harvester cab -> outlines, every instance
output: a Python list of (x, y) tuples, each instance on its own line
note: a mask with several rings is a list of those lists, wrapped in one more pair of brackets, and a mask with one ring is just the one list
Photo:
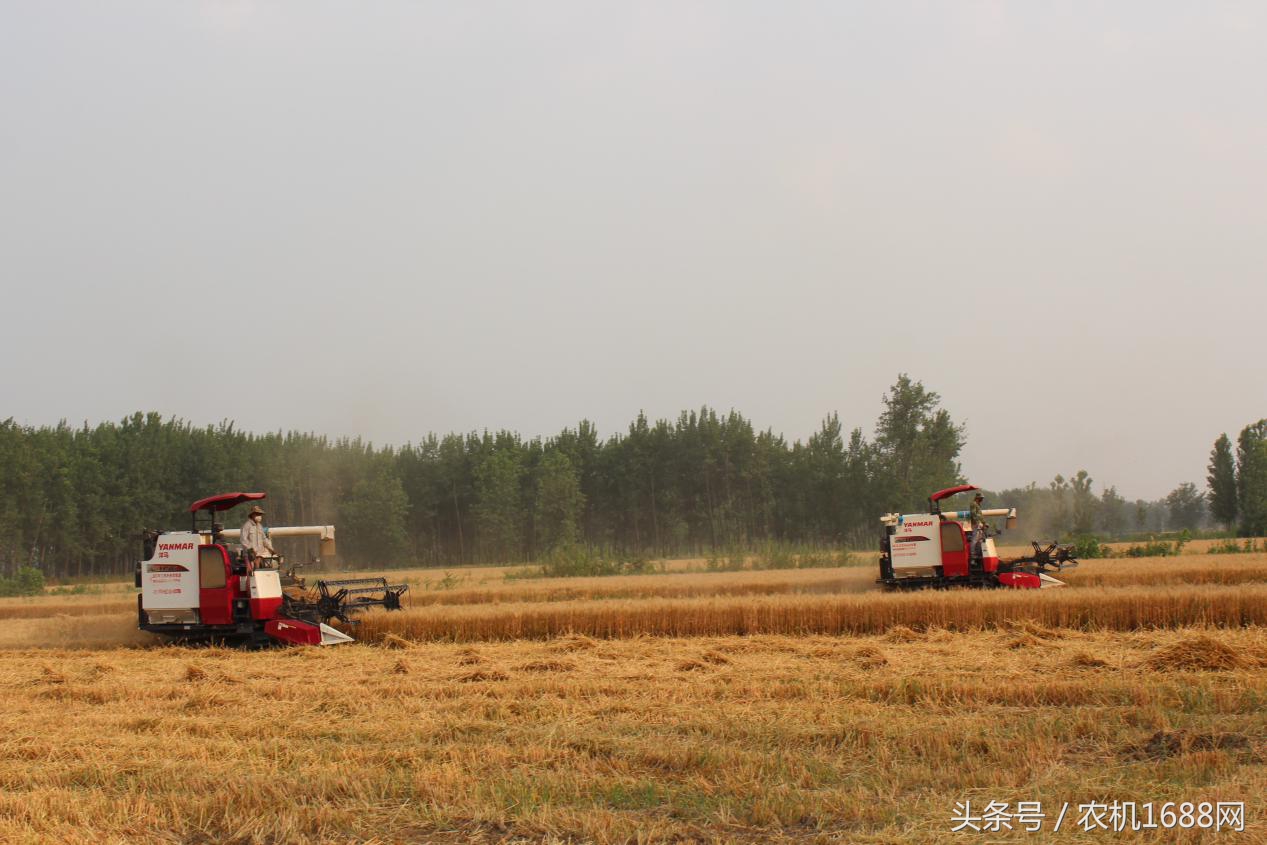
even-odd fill
[[(1001, 560), (996, 549), (993, 532), (986, 526), (976, 538), (970, 510), (944, 510), (941, 503), (956, 494), (979, 490), (975, 485), (960, 485), (935, 492), (929, 498), (929, 512), (914, 514), (889, 513), (880, 518), (885, 532), (881, 542), (880, 577), (877, 582), (888, 589), (939, 588), (962, 586), (985, 588), (1004, 587), (1027, 589), (1065, 586), (1063, 582), (1046, 573), (1077, 566), (1073, 547), (1050, 544), (1044, 547), (1034, 542), (1033, 554)], [(1015, 527), (1017, 516), (1016, 508), (994, 508), (980, 510), (982, 520), (1005, 518), (1008, 529)]]
[[(143, 536), (144, 558), (136, 564), (135, 582), (138, 589), (138, 625), (143, 630), (184, 640), (214, 640), (257, 646), (279, 643), (325, 645), (353, 642), (353, 637), (326, 624), (333, 619), (352, 625), (351, 613), (374, 607), (398, 610), (408, 585), (390, 585), (386, 579), (352, 579), (356, 586), (348, 590), (348, 581), (319, 581), (312, 589), (280, 572), (281, 559), (256, 557), (238, 543), (239, 530), (225, 530), (217, 520), (219, 514), (242, 503), (265, 498), (265, 493), (227, 493), (196, 501), (190, 506), (191, 520), (189, 531), (146, 531)], [(322, 542), (323, 554), (333, 553), (334, 526), (274, 527), (269, 536), (317, 536)]]

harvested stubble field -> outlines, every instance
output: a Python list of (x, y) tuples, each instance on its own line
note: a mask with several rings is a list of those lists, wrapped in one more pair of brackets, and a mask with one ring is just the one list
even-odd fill
[[(1061, 801), (1246, 801), (1248, 829), (1231, 841), (1267, 841), (1262, 799), (1267, 780), (1267, 555), (1185, 555), (1162, 560), (1095, 560), (1067, 574), (1067, 590), (878, 594), (870, 568), (507, 581), (492, 570), (449, 589), (414, 589), (412, 610), (366, 616), (355, 646), (256, 653), (158, 646), (135, 630), (135, 605), (127, 591), (0, 601), (0, 842), (233, 842), (950, 842), (954, 802), (1041, 800), (1055, 811)], [(1200, 831), (1084, 834), (1069, 826), (1057, 837), (1015, 831), (969, 841), (1202, 841)], [(415, 585), (437, 573), (413, 572)]]
[[(1262, 841), (1261, 797), (1267, 792), (1267, 637), (1262, 629), (1117, 633), (1064, 631), (1031, 625), (970, 634), (902, 629), (869, 637), (777, 636), (598, 640), (577, 636), (542, 642), (357, 646), (247, 654), (215, 649), (0, 652), (4, 731), (0, 740), (0, 840), (7, 842), (180, 842), (201, 843), (554, 841), (638, 842), (962, 842), (948, 831), (955, 801), (1089, 801), (1094, 799), (1246, 801), (1251, 829), (1232, 841)], [(1163, 841), (1197, 842), (1194, 831), (1169, 834)], [(1060, 841), (1103, 841), (1071, 832)]]

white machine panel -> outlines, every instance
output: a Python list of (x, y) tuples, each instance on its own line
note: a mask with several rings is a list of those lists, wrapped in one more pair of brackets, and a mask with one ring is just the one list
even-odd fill
[(279, 598), (283, 595), (281, 586), (279, 573), (275, 570), (257, 569), (252, 574), (250, 580), (250, 599), (260, 599)]
[(174, 532), (160, 535), (157, 540), (153, 557), (141, 564), (142, 605), (147, 609), (183, 609), (199, 607), (199, 553), (200, 535), (188, 532)]
[(900, 570), (917, 568), (924, 569), (941, 565), (940, 518), (935, 514), (912, 514), (899, 517), (894, 534), (890, 536), (890, 555), (895, 574)]

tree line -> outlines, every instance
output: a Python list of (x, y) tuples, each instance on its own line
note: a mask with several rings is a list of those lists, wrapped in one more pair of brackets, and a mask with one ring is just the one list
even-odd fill
[[(340, 566), (438, 566), (535, 560), (561, 547), (581, 546), (617, 555), (649, 556), (698, 555), (774, 542), (869, 548), (877, 542), (880, 513), (922, 511), (930, 491), (964, 482), (959, 457), (967, 434), (932, 391), (903, 373), (882, 397), (879, 416), (869, 436), (859, 426), (847, 431), (834, 412), (804, 441), (756, 428), (743, 414), (703, 408), (653, 422), (641, 413), (625, 430), (605, 437), (587, 420), (547, 438), (525, 438), (509, 430), (431, 435), (400, 447), (377, 447), (358, 438), (332, 438), (301, 432), (259, 434), (241, 431), (230, 421), (203, 427), (155, 413), (136, 413), (116, 423), (32, 427), (0, 422), (0, 575), (33, 565), (52, 577), (130, 573), (144, 528), (181, 529), (189, 524), (188, 503), (210, 494), (236, 490), (269, 492), (267, 522), (274, 525), (336, 524)], [(1111, 487), (1094, 496), (1086, 471), (1047, 485), (1002, 491), (990, 501), (1020, 507), (1023, 529), (1038, 539), (1088, 530), (1116, 534), (1134, 530), (1157, 530), (1188, 518), (1182, 502), (1127, 502)], [(245, 507), (222, 516), (230, 528), (243, 522)]]
[[(620, 554), (656, 556), (699, 553), (778, 540), (827, 544), (874, 544), (877, 515), (887, 510), (916, 508), (930, 490), (959, 482), (964, 430), (941, 405), (938, 394), (902, 374), (884, 396), (873, 436), (846, 430), (832, 413), (809, 438), (792, 442), (733, 411), (722, 413), (706, 407), (654, 422), (641, 414), (623, 431), (603, 438), (588, 420), (548, 438), (525, 438), (511, 431), (433, 434), (399, 448), (299, 432), (258, 434), (241, 431), (231, 422), (202, 427), (154, 413), (136, 413), (116, 423), (27, 427), (7, 419), (0, 427), (0, 570), (31, 564), (53, 577), (129, 572), (139, 552), (139, 532), (146, 527), (177, 529), (189, 525), (188, 503), (219, 491), (266, 490), (268, 524), (336, 524), (342, 566), (441, 565), (532, 560), (561, 545), (582, 544)], [(230, 528), (241, 523), (245, 507), (222, 518)]]
[(1020, 526), (1027, 536), (1023, 540), (1067, 540), (1090, 535), (1110, 539), (1182, 530), (1197, 530), (1205, 527), (1208, 520), (1205, 494), (1189, 481), (1181, 484), (1160, 500), (1127, 499), (1113, 486), (1104, 487), (1097, 495), (1092, 478), (1085, 469), (1066, 477), (1059, 473), (1045, 487), (1034, 483), (1024, 487), (1001, 490), (995, 497), (1000, 506), (1017, 507), (1020, 518)]
[(1215, 525), (1246, 538), (1267, 536), (1267, 418), (1244, 426), (1234, 443), (1225, 432), (1217, 438), (1210, 453), (1205, 491), (1192, 482), (1182, 483), (1161, 500), (1128, 502), (1111, 486), (1095, 495), (1090, 476), (1082, 470), (1067, 479), (1058, 474), (1046, 488), (1033, 484), (1027, 487), (1001, 491), (999, 501), (1020, 507), (1026, 529), (1045, 535), (1068, 537), (1093, 534), (1110, 537), (1186, 529), (1195, 530)]

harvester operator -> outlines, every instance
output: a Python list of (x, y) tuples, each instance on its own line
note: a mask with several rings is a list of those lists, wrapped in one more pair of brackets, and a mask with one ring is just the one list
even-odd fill
[(973, 557), (980, 559), (982, 552), (982, 547), (986, 532), (986, 524), (983, 517), (981, 504), (984, 500), (984, 495), (978, 491), (970, 507), (970, 516), (972, 532), (972, 547)]
[(253, 507), (241, 529), (240, 540), (242, 546), (248, 549), (258, 558), (273, 557), (277, 554), (266, 534), (262, 525), (264, 512), (258, 505)]

